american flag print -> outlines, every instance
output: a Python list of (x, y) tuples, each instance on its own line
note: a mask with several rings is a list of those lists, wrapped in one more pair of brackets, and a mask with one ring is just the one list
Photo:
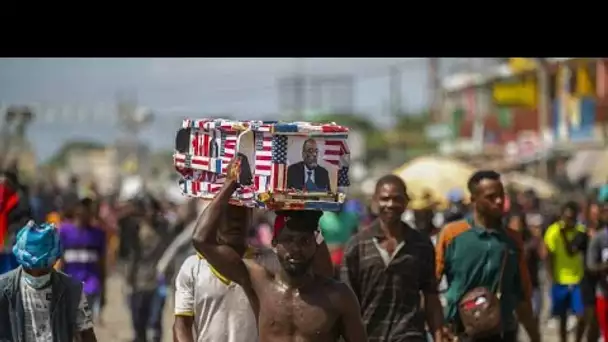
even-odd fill
[[(254, 135), (253, 148), (253, 155), (249, 158), (253, 171), (253, 185), (239, 187), (232, 196), (231, 204), (264, 207), (274, 202), (261, 202), (256, 200), (258, 195), (273, 190), (285, 190), (288, 164), (299, 160), (299, 151), (290, 151), (294, 146), (288, 146), (294, 139), (300, 142), (302, 137), (310, 137), (317, 140), (319, 149), (319, 159), (333, 174), (332, 179), (337, 176), (337, 192), (342, 193), (350, 184), (348, 175), (350, 153), (347, 142), (348, 128), (329, 123), (325, 124), (303, 122), (281, 123), (276, 122), (248, 121), (241, 122), (218, 119), (207, 119), (197, 120), (185, 119), (181, 127), (189, 128), (190, 144), (185, 152), (180, 148), (174, 155), (174, 167), (180, 175), (180, 186), (184, 194), (193, 197), (212, 199), (224, 185), (226, 168), (239, 149), (237, 143), (239, 135), (249, 128)], [(297, 210), (336, 210), (340, 203), (329, 201), (320, 201), (313, 199), (286, 203), (277, 197), (278, 208)], [(293, 161), (289, 160), (291, 152), (295, 152)], [(244, 153), (252, 151), (248, 148)]]
[(286, 165), (287, 161), (287, 149), (288, 137), (284, 135), (275, 135), (272, 139), (272, 184), (272, 189), (276, 190), (280, 189), (284, 189), (286, 185), (286, 173), (287, 169)]
[(258, 132), (255, 137), (256, 140), (255, 145), (255, 175), (271, 176), (271, 166), (273, 162), (273, 139), (272, 135)]
[(349, 167), (347, 166), (343, 166), (345, 167), (341, 167), (338, 171), (338, 187), (346, 187), (350, 186), (350, 183), (348, 175)]
[(255, 158), (254, 181), (255, 188), (261, 193), (267, 191), (268, 181), (272, 173), (272, 143), (273, 139), (271, 133), (255, 132)]
[(348, 166), (348, 157), (350, 154), (348, 147), (344, 139), (327, 139), (324, 143), (325, 148), (323, 156), (323, 160), (337, 167)]
[(220, 132), (220, 156), (222, 160), (222, 166), (221, 173), (226, 173), (226, 168), (231, 160), (235, 157), (236, 152), (238, 136), (235, 134), (229, 134), (225, 132)]

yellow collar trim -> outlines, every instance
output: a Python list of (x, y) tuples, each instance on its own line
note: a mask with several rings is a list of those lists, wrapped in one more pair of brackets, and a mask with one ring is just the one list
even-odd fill
[[(222, 283), (226, 285), (230, 285), (232, 282), (231, 280), (224, 276), (216, 269), (211, 265), (209, 263), (209, 266), (210, 270), (215, 277), (219, 279)], [(249, 247), (248, 247), (244, 254), (243, 258), (247, 259), (251, 259), (253, 256), (254, 252), (253, 248)], [(199, 253), (197, 253), (198, 258), (201, 259), (205, 259), (203, 255)]]

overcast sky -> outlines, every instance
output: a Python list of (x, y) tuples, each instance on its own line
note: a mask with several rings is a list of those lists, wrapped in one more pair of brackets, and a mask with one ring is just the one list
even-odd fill
[[(388, 72), (390, 66), (397, 65), (402, 69), (402, 96), (404, 109), (413, 112), (422, 110), (427, 104), (427, 71), (425, 58), (406, 59), (388, 58), (362, 59), (298, 59), (288, 58), (250, 59), (239, 58), (229, 59), (177, 59), (139, 58), (111, 59), (85, 58), (79, 59), (0, 59), (0, 102), (7, 104), (49, 104), (53, 106), (80, 106), (84, 108), (93, 108), (101, 106), (113, 107), (117, 91), (135, 91), (141, 105), (153, 109), (161, 118), (141, 137), (155, 148), (171, 148), (175, 128), (168, 124), (180, 116), (197, 114), (230, 113), (239, 118), (257, 118), (278, 112), (276, 81), (279, 77), (292, 75), (298, 68), (306, 74), (349, 74), (356, 77), (355, 109), (359, 112), (371, 115), (385, 125), (391, 121), (387, 114), (389, 81)], [(51, 122), (36, 122), (29, 131), (40, 158), (46, 158), (60, 147), (65, 140), (84, 137), (104, 142), (111, 142), (119, 136), (111, 117), (101, 119), (97, 117), (84, 123), (75, 123), (64, 119)]]

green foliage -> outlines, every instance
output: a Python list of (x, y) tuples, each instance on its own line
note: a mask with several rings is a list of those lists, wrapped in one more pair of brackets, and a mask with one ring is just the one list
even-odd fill
[(66, 159), (70, 152), (75, 151), (87, 151), (104, 149), (105, 147), (103, 144), (95, 142), (89, 141), (69, 141), (64, 144), (59, 151), (48, 160), (45, 164), (48, 166), (56, 167), (60, 167), (64, 166), (67, 160)]
[(387, 141), (385, 132), (378, 129), (375, 124), (364, 115), (348, 114), (321, 114), (312, 117), (311, 121), (320, 122), (334, 122), (337, 124), (348, 127), (353, 130), (361, 132), (364, 136), (366, 140), (366, 153), (368, 162), (378, 159), (387, 158), (388, 143)]

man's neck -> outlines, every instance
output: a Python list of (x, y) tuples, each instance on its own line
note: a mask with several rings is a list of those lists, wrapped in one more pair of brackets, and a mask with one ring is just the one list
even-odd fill
[(403, 231), (402, 222), (400, 221), (396, 222), (386, 223), (381, 220), (380, 221), (380, 228), (381, 230), (387, 238), (394, 238), (399, 241), (403, 240)]
[(278, 280), (286, 285), (290, 288), (302, 288), (308, 284), (314, 279), (314, 275), (310, 268), (307, 272), (300, 276), (295, 276), (288, 274), (282, 267), (277, 275)]
[(490, 230), (494, 230), (499, 229), (502, 227), (502, 218), (492, 218), (484, 217), (477, 212), (474, 212), (473, 216), (474, 218), (474, 223), (481, 226), (486, 229)]

